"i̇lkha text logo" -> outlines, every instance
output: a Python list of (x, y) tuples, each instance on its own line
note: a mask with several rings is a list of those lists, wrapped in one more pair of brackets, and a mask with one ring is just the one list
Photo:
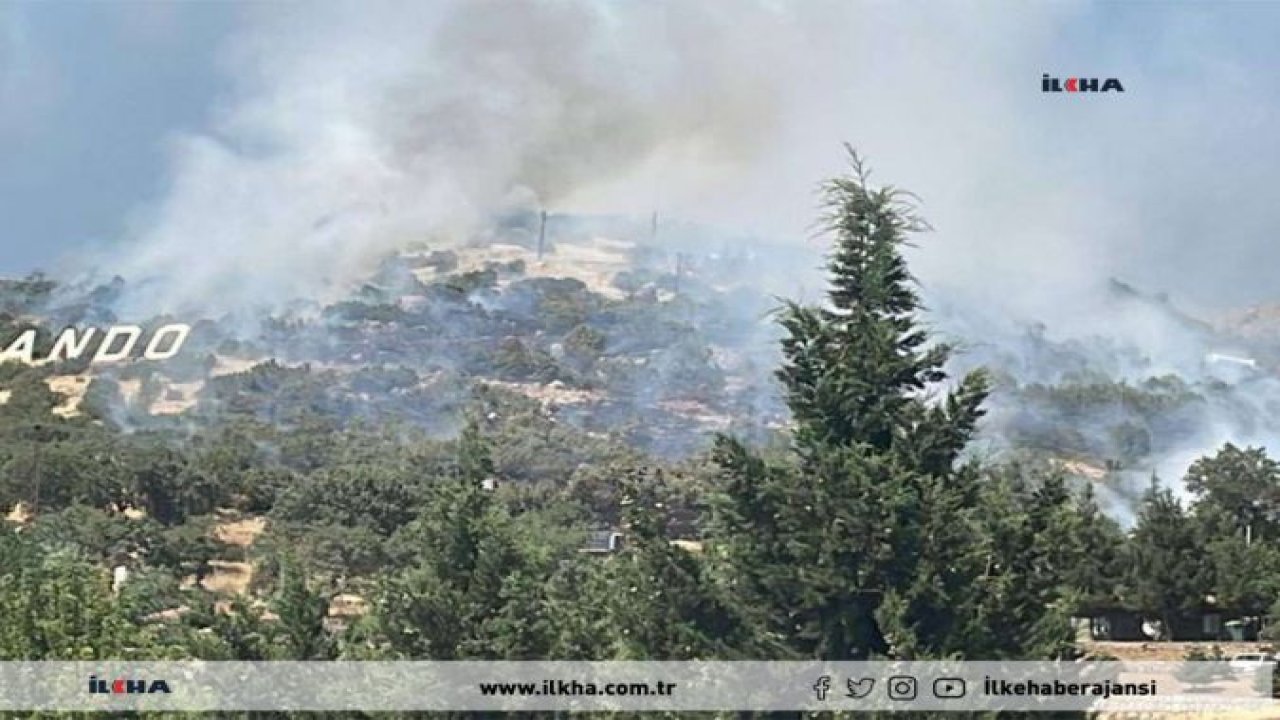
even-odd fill
[(93, 694), (133, 694), (172, 693), (166, 681), (161, 679), (151, 680), (128, 678), (117, 678), (111, 681), (90, 675), (89, 680), (89, 692)]
[(1042, 77), (1041, 90), (1046, 93), (1091, 93), (1126, 92), (1118, 78), (1089, 78), (1079, 77), (1057, 78), (1045, 73)]

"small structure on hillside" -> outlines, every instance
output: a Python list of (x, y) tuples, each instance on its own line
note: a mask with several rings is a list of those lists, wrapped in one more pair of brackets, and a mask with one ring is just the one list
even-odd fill
[(126, 565), (116, 565), (113, 569), (113, 573), (112, 592), (118, 594), (129, 577), (129, 571)]
[(1210, 375), (1228, 383), (1237, 383), (1257, 376), (1261, 370), (1258, 361), (1251, 357), (1217, 352), (1213, 352), (1206, 355), (1203, 362), (1205, 371)]
[(589, 533), (583, 546), (579, 550), (579, 552), (591, 554), (604, 555), (614, 554), (622, 550), (625, 543), (625, 539), (622, 533), (616, 530), (605, 529), (593, 531)]
[(1119, 606), (1101, 606), (1084, 609), (1072, 620), (1079, 636), (1098, 641), (1210, 641), (1215, 640), (1250, 641), (1256, 639), (1259, 627), (1258, 618), (1244, 617), (1218, 605), (1215, 596), (1206, 596), (1198, 608), (1164, 620), (1150, 617), (1138, 611)]

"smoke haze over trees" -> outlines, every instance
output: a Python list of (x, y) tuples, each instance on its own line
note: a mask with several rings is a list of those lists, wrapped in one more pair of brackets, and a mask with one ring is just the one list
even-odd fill
[[(0, 634), (0, 658), (427, 659), (1076, 658), (1091, 652), (1071, 618), (1129, 615), (1178, 640), (1210, 609), (1255, 631), (1280, 616), (1280, 469), (1271, 457), (1280, 415), (1280, 311), (1227, 309), (1268, 299), (1273, 155), (1265, 81), (1236, 71), (1275, 9), (1237, 5), (1211, 20), (1200, 45), (1186, 39), (1204, 11), (1180, 6), (1137, 32), (1144, 10), (1032, 7), (1001, 14), (965, 7), (717, 3), (572, 3), (317, 4), (244, 6), (219, 49), (222, 89), (209, 115), (168, 137), (164, 180), (113, 241), (83, 251), (53, 272), (0, 282), (0, 341), (35, 325), (39, 356), (62, 325), (187, 322), (194, 328), (180, 356), (166, 362), (0, 364), (0, 507), (11, 530), (0, 542), (0, 602), (13, 619)], [(1126, 94), (1076, 101), (1038, 93), (1041, 72), (1082, 64), (1125, 79)], [(28, 10), (1, 18), (0, 99), (29, 86), (40, 59), (21, 43)], [(858, 158), (834, 152), (850, 138), (920, 196), (879, 184)], [(1058, 30), (1106, 21), (1134, 38), (1074, 45)], [(0, 111), (0, 143), (12, 143), (14, 118)], [(1228, 59), (1208, 69), (1189, 44)]]
[[(347, 300), (389, 254), (425, 240), (435, 247), (461, 246), (487, 234), (495, 217), (545, 208), (565, 215), (599, 211), (643, 218), (661, 212), (664, 240), (673, 240), (672, 218), (695, 219), (725, 235), (716, 245), (763, 237), (796, 257), (753, 264), (754, 281), (778, 297), (813, 297), (821, 247), (810, 240), (814, 179), (836, 171), (831, 149), (852, 138), (894, 176), (911, 178), (939, 231), (936, 239), (910, 251), (935, 328), (963, 349), (956, 362), (993, 366), (1021, 385), (1065, 385), (1104, 397), (1121, 397), (1113, 383), (1162, 383), (1159, 393), (1203, 401), (1174, 407), (1190, 420), (1152, 418), (1145, 406), (1099, 402), (1064, 422), (1049, 389), (1020, 386), (1015, 410), (993, 407), (995, 446), (1036, 444), (1100, 467), (1113, 460), (1126, 472), (1124, 505), (1139, 497), (1146, 472), (1180, 475), (1195, 457), (1224, 442), (1262, 443), (1279, 394), (1265, 381), (1243, 392), (1214, 392), (1210, 353), (1276, 357), (1276, 329), (1262, 322), (1266, 348), (1192, 328), (1153, 303), (1118, 302), (1110, 278), (1120, 277), (1157, 298), (1163, 291), (1180, 312), (1214, 323), (1222, 310), (1269, 298), (1272, 206), (1257, 190), (1271, 185), (1275, 141), (1265, 129), (1269, 76), (1247, 72), (1276, 9), (1253, 4), (1210, 14), (1199, 8), (1020, 8), (1016, 11), (940, 7), (699, 3), (624, 5), (545, 3), (319, 4), (303, 18), (286, 6), (239, 6), (224, 17), (207, 10), (123, 8), (100, 31), (158, 54), (177, 52), (160, 41), (165, 32), (185, 33), (210, 65), (189, 92), (205, 88), (208, 109), (153, 137), (164, 157), (116, 234), (63, 258), (59, 278), (128, 279), (110, 307), (129, 321), (166, 313), (258, 323), (263, 315)], [(21, 102), (1, 103), (0, 142), (13, 144), (15, 163), (34, 151), (32, 123), (72, 101), (41, 77), (83, 86), (78, 64), (63, 68), (48, 58), (60, 17), (23, 5), (4, 17), (0, 89)], [(1124, 79), (1124, 95), (1070, 99), (1038, 92), (1041, 73), (1090, 69)], [(14, 202), (0, 214), (18, 219), (37, 205)], [(1085, 29), (1107, 27), (1126, 41), (1109, 42)], [(700, 232), (684, 243), (705, 250), (712, 232)], [(115, 106), (79, 114), (106, 122)], [(18, 245), (45, 243), (19, 227)], [(1170, 373), (1187, 382), (1187, 390), (1168, 390)], [(1102, 427), (1063, 432), (1057, 425)]]
[[(207, 380), (201, 401), (169, 422), (139, 410), (119, 420), (111, 396), (121, 383), (148, 381), (126, 375), (85, 395), (79, 412), (53, 413), (62, 398), (39, 381), (68, 368), (3, 365), (11, 389), (0, 409), (0, 496), (15, 530), (0, 545), (6, 576), (3, 603), (14, 611), (0, 649), (5, 658), (148, 657), (227, 659), (429, 659), (1072, 658), (1083, 653), (1068, 618), (1100, 608), (1122, 608), (1176, 629), (1209, 595), (1242, 619), (1268, 614), (1279, 596), (1280, 558), (1263, 539), (1273, 534), (1280, 475), (1263, 451), (1230, 446), (1196, 464), (1187, 480), (1190, 504), (1154, 485), (1142, 501), (1135, 528), (1127, 534), (1098, 510), (1091, 491), (1044, 462), (990, 463), (967, 454), (990, 393), (986, 372), (951, 377), (945, 367), (950, 350), (921, 325), (920, 300), (901, 251), (920, 226), (900, 193), (873, 185), (856, 158), (851, 172), (826, 186), (829, 296), (818, 304), (786, 303), (779, 315), (782, 360), (777, 370), (793, 425), (759, 440), (722, 432), (708, 451), (670, 460), (640, 451), (623, 434), (586, 432), (505, 387), (481, 382), (454, 398), (463, 425), (442, 440), (421, 424), (355, 415), (343, 406), (352, 395), (412, 386), (413, 370), (354, 373), (269, 362)], [(580, 552), (601, 526), (626, 538), (620, 550), (599, 554)], [(568, 322), (581, 361), (609, 346)], [(10, 287), (11, 300), (41, 302), (49, 288), (31, 283)], [(123, 586), (110, 587), (109, 567), (129, 569)]]

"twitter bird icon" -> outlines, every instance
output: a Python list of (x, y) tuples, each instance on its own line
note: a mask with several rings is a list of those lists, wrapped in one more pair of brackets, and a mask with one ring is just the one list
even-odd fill
[(846, 680), (847, 690), (847, 695), (852, 698), (859, 699), (863, 698), (870, 694), (874, 688), (875, 682), (875, 678), (864, 678), (857, 680), (851, 678)]

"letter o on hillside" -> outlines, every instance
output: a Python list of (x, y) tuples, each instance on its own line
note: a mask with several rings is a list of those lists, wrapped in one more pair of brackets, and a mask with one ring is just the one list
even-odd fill
[[(155, 331), (144, 351), (143, 358), (150, 360), (163, 360), (171, 358), (176, 355), (185, 341), (191, 329), (190, 325), (184, 324), (170, 324), (161, 327)], [(163, 351), (161, 347), (167, 339), (168, 345)]]

